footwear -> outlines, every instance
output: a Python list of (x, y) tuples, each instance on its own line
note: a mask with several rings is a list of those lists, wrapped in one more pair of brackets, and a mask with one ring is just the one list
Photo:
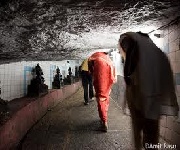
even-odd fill
[(88, 102), (84, 102), (84, 105), (89, 105), (89, 103)]
[(89, 98), (89, 102), (95, 101), (93, 99)]
[(108, 128), (107, 122), (103, 122), (102, 126), (102, 130), (103, 132), (107, 132)]

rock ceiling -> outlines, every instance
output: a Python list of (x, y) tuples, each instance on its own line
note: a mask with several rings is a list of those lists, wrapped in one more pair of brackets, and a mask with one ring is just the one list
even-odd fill
[(85, 58), (91, 53), (99, 49), (107, 49), (116, 48), (117, 41), (121, 33), (128, 31), (140, 31), (148, 33), (166, 24), (180, 15), (180, 0), (146, 0), (142, 1), (132, 0), (0, 0), (0, 62), (6, 62), (26, 60), (52, 60), (77, 59)]

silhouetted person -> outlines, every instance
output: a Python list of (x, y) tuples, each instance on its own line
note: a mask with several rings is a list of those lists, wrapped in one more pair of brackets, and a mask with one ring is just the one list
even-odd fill
[(112, 84), (116, 81), (115, 76), (115, 69), (111, 60), (107, 53), (103, 52), (95, 52), (89, 59), (89, 66), (91, 71), (93, 75), (93, 84), (95, 89), (96, 95), (96, 100), (97, 100), (99, 116), (101, 120), (102, 126), (102, 131), (103, 131), (107, 132), (108, 126), (108, 115), (109, 101), (109, 97), (111, 90)]
[(77, 66), (75, 66), (75, 78), (79, 78), (79, 71)]
[[(174, 82), (173, 75), (169, 61), (167, 57), (153, 42), (148, 35), (138, 32), (128, 32), (121, 35), (119, 40), (118, 47), (120, 52), (123, 57), (125, 62), (124, 67), (124, 77), (126, 85), (126, 98), (128, 106), (130, 110), (134, 135), (134, 143), (137, 150), (141, 149), (142, 145), (147, 149), (151, 149), (149, 147), (150, 144), (158, 144), (159, 130), (159, 120), (161, 115), (168, 115), (177, 116), (179, 109), (175, 92)], [(142, 139), (143, 143), (140, 143)]]
[(72, 77), (72, 74), (71, 67), (68, 68), (68, 73), (69, 77)]
[(93, 85), (92, 80), (92, 76), (89, 70), (88, 65), (88, 58), (84, 60), (81, 65), (81, 74), (82, 82), (84, 93), (84, 104), (87, 105), (89, 104), (89, 100), (92, 100), (93, 96), (94, 98)]

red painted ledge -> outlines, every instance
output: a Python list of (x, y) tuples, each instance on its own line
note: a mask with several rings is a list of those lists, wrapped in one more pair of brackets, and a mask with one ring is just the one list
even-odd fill
[[(75, 84), (69, 85), (64, 86), (62, 89), (53, 90), (49, 90), (47, 94), (41, 97), (37, 98), (23, 98), (19, 99), (20, 102), (23, 106), (16, 110), (14, 109), (13, 113), (9, 120), (3, 124), (0, 128), (0, 150), (7, 150), (12, 149), (18, 146), (19, 143), (24, 136), (31, 127), (46, 113), (47, 109), (53, 107), (59, 103), (59, 102), (75, 93), (81, 86), (81, 82), (76, 82)], [(24, 100), (28, 101), (29, 102), (25, 104)]]

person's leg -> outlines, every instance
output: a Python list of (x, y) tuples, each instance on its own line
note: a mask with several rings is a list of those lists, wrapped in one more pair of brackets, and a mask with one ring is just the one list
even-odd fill
[(133, 138), (135, 149), (136, 150), (141, 150), (142, 146), (142, 138), (141, 134), (143, 126), (143, 119), (140, 113), (138, 112), (140, 111), (137, 111), (130, 109), (131, 117), (132, 124), (133, 134)]
[(107, 99), (103, 101), (99, 101), (100, 109), (102, 116), (102, 120), (103, 122), (107, 122), (107, 115), (109, 104), (109, 99)]
[(99, 102), (99, 106), (98, 109), (101, 119), (102, 123), (103, 127), (102, 125), (102, 130), (106, 132), (108, 127), (107, 122), (108, 118), (108, 114), (109, 102), (109, 97), (104, 100), (100, 100)]
[[(147, 148), (147, 150), (150, 149), (145, 146), (146, 145), (152, 144), (154, 145), (158, 145), (159, 139), (159, 121), (157, 120), (147, 119), (146, 118), (144, 122), (143, 133), (143, 144), (146, 150)], [(158, 148), (154, 148), (154, 150), (158, 150)]]
[(92, 77), (90, 74), (88, 80), (89, 78), (89, 97), (91, 100), (94, 96), (93, 88)]
[(101, 119), (101, 123), (103, 120), (101, 108), (101, 105), (99, 101), (97, 101), (98, 110), (100, 121)]
[(88, 104), (88, 82), (87, 78), (85, 74), (83, 74), (82, 77), (82, 83), (84, 91), (84, 98), (85, 104)]

